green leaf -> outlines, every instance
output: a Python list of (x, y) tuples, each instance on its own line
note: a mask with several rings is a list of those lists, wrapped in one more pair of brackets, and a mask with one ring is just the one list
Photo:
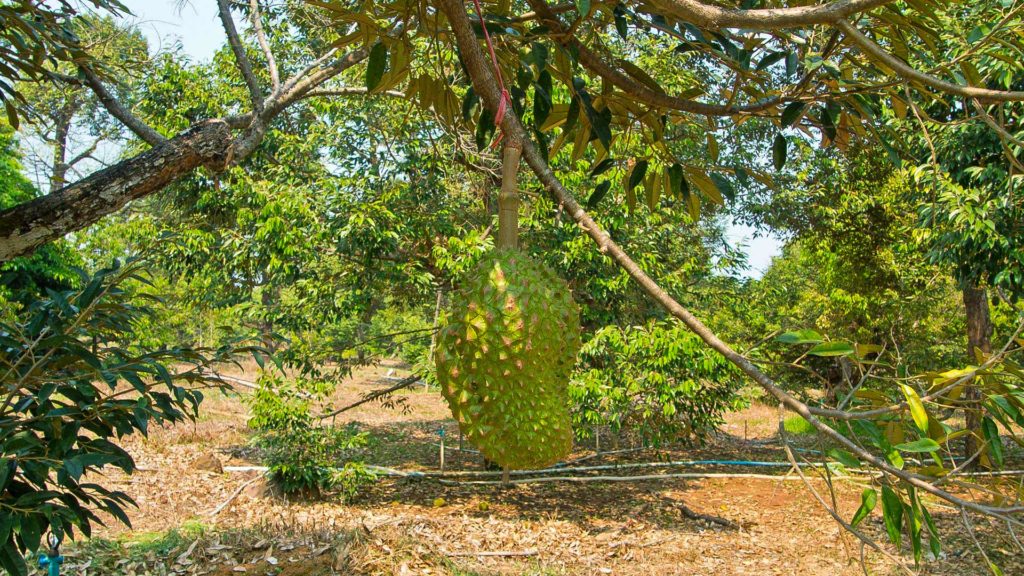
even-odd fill
[(799, 55), (795, 52), (790, 52), (786, 58), (786, 74), (791, 77), (795, 75), (798, 71), (799, 63)]
[(587, 207), (591, 209), (597, 206), (601, 199), (603, 199), (609, 190), (611, 183), (609, 180), (605, 180), (598, 185), (593, 192), (587, 202)]
[(855, 527), (869, 515), (873, 511), (876, 506), (877, 500), (877, 492), (871, 488), (867, 488), (862, 493), (861, 504), (851, 521), (851, 526)]
[(937, 528), (929, 511), (924, 507), (923, 502), (920, 507), (929, 535), (929, 546), (934, 558), (938, 559), (941, 553), (941, 542)]
[(913, 388), (905, 384), (900, 384), (901, 389), (907, 401), (913, 419), (919, 430), (924, 433), (928, 433), (928, 417), (927, 412), (919, 395)]
[(470, 86), (467, 91), (463, 99), (461, 110), (464, 121), (468, 122), (471, 117), (473, 109), (478, 102), (478, 98), (472, 86)]
[(669, 193), (678, 198), (682, 198), (685, 182), (683, 167), (679, 163), (675, 163), (667, 169), (670, 187)]
[(648, 167), (648, 160), (642, 159), (636, 162), (630, 174), (627, 186), (627, 191), (631, 191), (642, 182), (646, 174)]
[(888, 486), (882, 486), (882, 500), (883, 516), (887, 534), (891, 542), (899, 549), (901, 542), (903, 511), (903, 506), (897, 494)]
[(982, 431), (987, 443), (991, 457), (997, 466), (1002, 466), (1004, 458), (1003, 453), (1003, 447), (1000, 438), (997, 425), (991, 417), (985, 417), (982, 422)]
[(13, 129), (17, 130), (20, 126), (20, 122), (16, 107), (14, 105), (10, 100), (4, 99), (4, 106), (8, 121)]
[(841, 449), (834, 448), (827, 451), (830, 457), (849, 468), (856, 468), (860, 467), (861, 463), (852, 453)]
[(598, 176), (606, 172), (615, 165), (615, 160), (612, 158), (606, 158), (591, 169), (590, 176), (593, 177)]
[(567, 112), (565, 122), (562, 127), (562, 133), (569, 133), (574, 128), (578, 121), (580, 110), (580, 99), (575, 95), (571, 100)]
[(936, 442), (929, 438), (922, 438), (915, 441), (895, 445), (894, 448), (902, 452), (915, 453), (928, 453), (937, 451), (942, 447)]
[(84, 467), (81, 461), (75, 456), (64, 461), (63, 467), (71, 478), (77, 482), (81, 477), (84, 471)]
[(776, 337), (776, 341), (787, 344), (795, 345), (804, 344), (816, 344), (824, 342), (824, 338), (816, 331), (809, 329), (787, 332)]
[(711, 173), (709, 176), (721, 194), (731, 202), (735, 201), (735, 191), (731, 181), (727, 178), (717, 173)]
[(772, 150), (773, 166), (777, 171), (782, 169), (785, 165), (787, 158), (787, 139), (780, 133), (775, 136), (773, 143)]
[(5, 542), (0, 542), (0, 568), (2, 568), (9, 574), (13, 576), (28, 576), (28, 568), (20, 552), (12, 539)]
[(787, 57), (787, 53), (783, 51), (776, 51), (767, 54), (761, 58), (756, 67), (756, 70), (762, 71), (777, 62)]
[(854, 347), (850, 344), (846, 342), (837, 341), (835, 342), (827, 342), (818, 344), (811, 348), (807, 353), (814, 356), (825, 357), (836, 357), (853, 355), (855, 351)]
[(620, 2), (613, 10), (616, 31), (623, 40), (627, 39), (628, 29), (628, 24), (627, 24), (625, 8)]
[(371, 91), (378, 86), (386, 70), (388, 58), (388, 53), (387, 48), (381, 41), (377, 41), (372, 47), (368, 56), (365, 80), (367, 90)]
[(575, 0), (575, 2), (580, 18), (584, 18), (588, 16), (590, 12), (591, 8), (591, 0)]
[(781, 115), (780, 123), (783, 128), (786, 128), (791, 126), (800, 119), (807, 105), (801, 102), (793, 102), (786, 106)]

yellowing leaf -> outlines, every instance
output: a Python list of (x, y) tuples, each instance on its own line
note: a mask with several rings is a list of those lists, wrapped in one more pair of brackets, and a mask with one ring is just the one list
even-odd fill
[(927, 412), (919, 395), (913, 388), (905, 384), (900, 384), (901, 389), (907, 401), (913, 419), (919, 430), (925, 433), (928, 431), (928, 417)]

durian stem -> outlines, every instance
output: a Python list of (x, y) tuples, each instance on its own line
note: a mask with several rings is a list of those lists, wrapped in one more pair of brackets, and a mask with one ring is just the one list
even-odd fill
[(519, 204), (517, 180), (522, 144), (511, 139), (506, 139), (503, 151), (503, 163), (501, 189), (498, 200), (499, 208), (499, 217), (497, 241), (497, 248), (514, 249), (518, 247), (518, 210)]

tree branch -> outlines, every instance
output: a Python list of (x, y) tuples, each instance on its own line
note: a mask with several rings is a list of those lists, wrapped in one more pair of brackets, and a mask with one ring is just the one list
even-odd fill
[[(332, 50), (290, 81), (284, 89), (260, 102), (261, 112), (200, 122), (168, 140), (140, 121), (113, 98), (94, 74), (90, 86), (112, 114), (154, 148), (99, 171), (80, 181), (43, 196), (0, 211), (0, 263), (24, 255), (45, 243), (86, 227), (134, 200), (158, 191), (202, 165), (216, 172), (239, 163), (252, 154), (262, 141), (267, 123), (289, 106), (302, 99), (307, 93), (368, 57), (366, 50), (358, 50), (337, 58), (327, 66), (322, 64), (336, 53)], [(232, 129), (243, 131), (233, 138)], [(87, 80), (90, 71), (84, 70)]]
[[(341, 87), (339, 88), (311, 90), (303, 96), (304, 98), (319, 97), (329, 97), (333, 96), (342, 97), (364, 95), (370, 94), (366, 87)], [(398, 98), (405, 98), (405, 94), (397, 90), (386, 90), (388, 91), (379, 92), (373, 95), (383, 95)]]
[(100, 102), (107, 111), (141, 139), (152, 146), (157, 146), (167, 141), (165, 137), (140, 119), (118, 101), (107, 89), (99, 77), (87, 65), (79, 65), (79, 69), (84, 76), (89, 87), (96, 95)]
[(419, 381), (419, 376), (414, 374), (399, 381), (393, 385), (387, 388), (374, 391), (366, 395), (360, 400), (346, 406), (318, 416), (320, 420), (330, 418), (347, 411), (402, 389), (407, 388), (415, 384)]
[(250, 0), (251, 20), (257, 40), (267, 59), (272, 88), (272, 91), (276, 93), (280, 88), (280, 79), (279, 70), (274, 56), (264, 31), (260, 14), (259, 0)]
[(227, 124), (219, 119), (198, 124), (174, 138), (130, 159), (95, 173), (80, 181), (49, 194), (15, 206), (0, 212), (0, 262), (28, 253), (40, 245), (91, 225), (103, 217), (118, 210), (130, 201), (160, 190), (184, 174), (202, 165), (219, 165), (231, 142), (231, 133)]
[[(614, 260), (648, 295), (713, 349), (718, 352), (773, 396), (789, 410), (802, 416), (819, 432), (872, 466), (913, 486), (956, 505), (987, 515), (1024, 525), (1023, 521), (1008, 514), (1024, 510), (1024, 506), (1000, 507), (986, 505), (964, 499), (937, 487), (915, 474), (896, 468), (835, 430), (811, 413), (807, 405), (780, 388), (771, 378), (759, 370), (751, 361), (734, 350), (709, 329), (687, 309), (675, 300), (637, 265), (584, 210), (551, 170), (543, 156), (533, 143), (517, 116), (513, 112), (506, 114), (501, 126), (509, 138), (519, 139), (523, 146), (523, 156), (540, 181), (556, 201), (560, 203), (597, 245), (600, 251)], [(496, 110), (502, 97), (499, 87), (481, 50), (460, 0), (438, 0), (437, 5), (446, 13), (475, 91), (491, 110)]]
[(847, 17), (893, 2), (895, 0), (838, 0), (821, 5), (784, 8), (744, 9), (735, 9), (723, 8), (694, 0), (654, 0), (654, 4), (664, 9), (666, 13), (704, 28), (716, 29), (727, 28), (741, 28), (757, 30), (774, 30), (826, 24), (834, 24)]
[(869, 55), (882, 64), (890, 68), (903, 78), (915, 81), (940, 91), (964, 97), (980, 99), (986, 101), (1024, 101), (1024, 92), (993, 90), (955, 84), (927, 74), (914, 68), (902, 60), (891, 54), (864, 34), (847, 20), (838, 20), (835, 25)]
[(250, 62), (239, 36), (230, 12), (228, 0), (218, 0), (219, 16), (227, 36), (229, 45), (235, 57), (236, 64), (247, 86), (250, 96), (250, 100), (257, 115), (263, 111), (264, 98), (259, 87), (258, 81), (254, 73)]
[(530, 5), (540, 17), (541, 21), (560, 37), (561, 44), (574, 47), (578, 54), (579, 62), (596, 74), (606, 79), (629, 95), (650, 105), (703, 115), (726, 116), (762, 111), (773, 107), (781, 102), (781, 98), (774, 97), (750, 106), (735, 106), (710, 104), (676, 97), (654, 90), (610, 65), (571, 35), (558, 19), (553, 10), (546, 4), (546, 0), (528, 0)]

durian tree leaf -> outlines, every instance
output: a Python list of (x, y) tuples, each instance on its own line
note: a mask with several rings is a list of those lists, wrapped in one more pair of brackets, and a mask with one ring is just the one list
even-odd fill
[(906, 453), (928, 453), (935, 452), (941, 449), (941, 446), (936, 442), (929, 438), (922, 438), (914, 441), (898, 444), (894, 446), (895, 449)]
[(667, 168), (667, 174), (670, 186), (668, 192), (674, 197), (678, 199), (684, 199), (684, 186), (687, 187), (686, 193), (688, 194), (688, 186), (685, 180), (683, 167), (677, 162)]
[(373, 91), (380, 83), (387, 68), (388, 58), (388, 51), (387, 47), (383, 42), (378, 40), (371, 48), (367, 59), (367, 63), (365, 75), (365, 84), (368, 91)]
[(612, 183), (606, 179), (597, 186), (588, 199), (587, 204), (588, 209), (592, 209), (596, 207), (601, 200), (606, 196)]
[(776, 341), (787, 344), (795, 345), (806, 344), (816, 344), (824, 342), (824, 337), (817, 332), (811, 329), (802, 329), (802, 330), (786, 332), (776, 337)]
[(804, 102), (794, 102), (787, 105), (784, 109), (781, 115), (780, 122), (782, 128), (786, 128), (794, 125), (802, 116), (807, 106)]
[(648, 166), (648, 162), (645, 158), (637, 161), (630, 172), (626, 188), (627, 192), (631, 192), (642, 182), (643, 182), (647, 172)]
[(929, 420), (927, 412), (921, 399), (916, 390), (910, 386), (905, 384), (900, 384), (900, 387), (910, 409), (911, 415), (916, 425), (921, 432), (927, 433), (929, 429)]
[(903, 505), (898, 495), (888, 485), (883, 485), (881, 489), (882, 493), (882, 499), (883, 517), (887, 534), (891, 542), (898, 548), (900, 547), (903, 522)]
[(735, 202), (735, 190), (731, 181), (723, 175), (718, 173), (711, 173), (710, 177), (716, 187), (720, 193), (720, 197), (725, 197), (731, 202)]
[(810, 355), (822, 357), (830, 357), (849, 356), (855, 354), (855, 350), (853, 346), (846, 342), (837, 341), (833, 342), (826, 342), (818, 344), (806, 352)]
[(861, 498), (861, 505), (855, 513), (851, 521), (851, 526), (855, 528), (863, 520), (873, 511), (876, 505), (878, 496), (876, 491), (872, 488), (867, 488), (863, 490)]
[(773, 165), (776, 170), (782, 170), (786, 163), (787, 159), (787, 140), (781, 133), (776, 135), (773, 141), (772, 150)]

